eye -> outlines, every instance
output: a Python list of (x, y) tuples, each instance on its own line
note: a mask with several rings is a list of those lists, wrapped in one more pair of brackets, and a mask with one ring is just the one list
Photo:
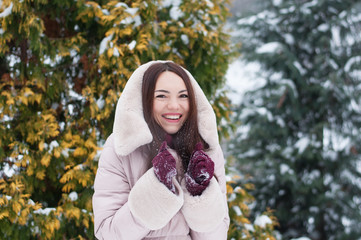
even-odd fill
[(188, 98), (188, 95), (186, 94), (182, 94), (178, 97), (183, 98)]
[(158, 94), (160, 95), (156, 95), (155, 98), (166, 98), (166, 96), (162, 94)]

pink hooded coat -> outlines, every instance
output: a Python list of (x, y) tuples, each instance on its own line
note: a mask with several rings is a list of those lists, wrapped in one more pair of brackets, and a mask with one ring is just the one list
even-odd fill
[[(95, 229), (95, 236), (99, 239), (114, 240), (112, 239), (129, 240), (147, 239), (158, 240), (226, 240), (229, 223), (228, 209), (227, 205), (224, 160), (223, 154), (218, 141), (217, 129), (215, 116), (212, 108), (200, 87), (191, 74), (186, 71), (191, 80), (195, 92), (198, 111), (198, 125), (200, 134), (211, 147), (206, 151), (215, 164), (215, 172), (210, 184), (200, 196), (191, 196), (185, 188), (184, 179), (174, 178), (173, 182), (177, 190), (177, 194), (173, 194), (166, 186), (157, 179), (152, 168), (148, 169), (148, 163), (149, 159), (146, 153), (147, 144), (152, 141), (152, 136), (143, 116), (141, 93), (142, 80), (145, 71), (154, 61), (139, 67), (131, 76), (118, 102), (115, 117), (113, 132), (106, 141), (100, 158), (94, 186), (93, 205)], [(180, 159), (173, 149), (168, 149), (179, 163)]]

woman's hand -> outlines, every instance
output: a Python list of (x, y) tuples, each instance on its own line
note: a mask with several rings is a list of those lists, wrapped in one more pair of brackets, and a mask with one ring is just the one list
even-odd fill
[(196, 145), (195, 150), (192, 154), (185, 177), (186, 188), (190, 194), (194, 196), (201, 195), (202, 193), (207, 187), (214, 173), (214, 162), (210, 158), (203, 150), (203, 146), (201, 142)]
[(174, 193), (175, 193), (175, 187), (173, 183), (172, 182), (172, 178), (177, 175), (176, 165), (176, 161), (169, 151), (167, 149), (167, 143), (168, 142), (164, 141), (161, 146), (157, 154), (152, 161), (153, 167), (155, 174), (159, 180), (161, 182), (166, 186)]

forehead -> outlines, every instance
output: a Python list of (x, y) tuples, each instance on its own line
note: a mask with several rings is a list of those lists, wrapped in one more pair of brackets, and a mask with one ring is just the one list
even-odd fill
[(175, 73), (170, 71), (166, 71), (166, 72), (161, 73), (158, 78), (156, 83), (155, 90), (159, 89), (166, 90), (178, 90), (178, 91), (182, 90), (186, 90), (186, 86), (183, 80), (180, 76)]

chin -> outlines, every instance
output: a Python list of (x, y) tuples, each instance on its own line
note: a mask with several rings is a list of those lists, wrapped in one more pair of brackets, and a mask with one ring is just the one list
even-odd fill
[(178, 131), (179, 130), (175, 131), (169, 131), (165, 130), (166, 133), (172, 135), (177, 133)]
[(175, 129), (164, 129), (167, 134), (172, 134), (170, 135), (175, 134), (181, 129), (179, 128)]

